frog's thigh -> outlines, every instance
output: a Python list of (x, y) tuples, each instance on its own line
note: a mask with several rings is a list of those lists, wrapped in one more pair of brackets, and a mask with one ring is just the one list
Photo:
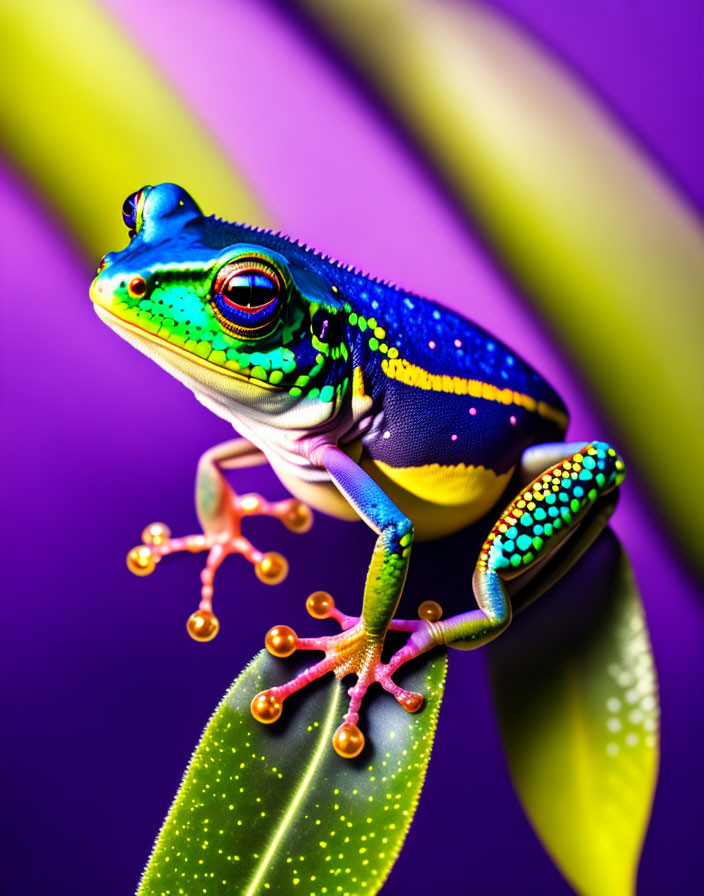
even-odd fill
[(231, 518), (231, 490), (223, 474), (223, 470), (250, 467), (266, 464), (267, 460), (263, 453), (245, 438), (238, 438), (215, 445), (200, 456), (198, 463), (195, 484), (195, 501), (198, 518), (204, 531), (217, 531), (229, 526)]
[(564, 442), (542, 443), (530, 446), (522, 454), (519, 466), (519, 474), (522, 485), (528, 484), (549, 468), (578, 453), (585, 444), (584, 440), (579, 442)]
[(413, 523), (417, 541), (442, 537), (462, 529), (479, 519), (497, 502), (510, 480), (514, 467), (499, 475), (486, 467), (467, 464), (448, 465), (434, 464), (412, 467), (397, 467), (363, 456), (360, 462), (361, 466)]
[(478, 647), (497, 636), (510, 622), (512, 611), (505, 583), (530, 571), (543, 561), (552, 575), (550, 582), (555, 581), (557, 566), (549, 566), (556, 550), (568, 536), (574, 535), (560, 560), (559, 572), (565, 572), (564, 558), (574, 560), (604, 526), (615, 503), (614, 492), (625, 476), (624, 463), (613, 448), (601, 441), (585, 445), (559, 462), (549, 466), (517, 495), (500, 516), (482, 547), (472, 580), (473, 592), (479, 608), (434, 624), (434, 635), (438, 642), (462, 649)]

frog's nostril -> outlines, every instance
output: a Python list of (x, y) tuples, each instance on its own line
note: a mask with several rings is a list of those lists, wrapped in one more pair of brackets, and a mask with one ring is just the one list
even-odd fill
[(135, 276), (130, 281), (127, 288), (129, 295), (134, 298), (138, 298), (144, 295), (147, 287), (146, 282), (141, 276)]
[(106, 288), (106, 285), (101, 278), (96, 277), (90, 288), (90, 297), (93, 302), (104, 307), (109, 307), (111, 302), (111, 297), (109, 292)]
[(108, 266), (107, 256), (103, 256), (99, 261), (96, 273), (99, 274)]

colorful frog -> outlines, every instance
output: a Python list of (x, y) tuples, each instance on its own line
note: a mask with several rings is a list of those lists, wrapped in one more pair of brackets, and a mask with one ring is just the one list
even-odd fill
[[(117, 333), (185, 384), (206, 407), (232, 424), (241, 437), (210, 449), (198, 461), (195, 504), (203, 533), (174, 538), (164, 524), (149, 525), (126, 561), (134, 574), (147, 575), (164, 556), (177, 551), (207, 552), (199, 609), (188, 620), (187, 629), (194, 639), (208, 642), (220, 629), (212, 608), (214, 575), (228, 554), (243, 554), (263, 581), (274, 584), (284, 579), (288, 565), (280, 554), (259, 552), (240, 530), (244, 516), (274, 515), (293, 531), (306, 532), (313, 522), (310, 507), (346, 520), (362, 519), (378, 536), (369, 567), (360, 616), (343, 615), (327, 592), (311, 594), (306, 605), (313, 618), (335, 617), (343, 631), (333, 636), (300, 638), (285, 624), (269, 630), (265, 643), (270, 652), (283, 658), (297, 650), (323, 650), (324, 658), (284, 685), (252, 696), (252, 713), (261, 723), (275, 722), (287, 696), (328, 672), (356, 675), (347, 712), (332, 742), (343, 758), (359, 755), (365, 740), (358, 726), (360, 705), (370, 684), (378, 681), (409, 713), (419, 711), (424, 698), (397, 685), (392, 676), (402, 664), (437, 645), (473, 650), (498, 636), (512, 620), (508, 583), (522, 585), (536, 597), (583, 552), (607, 520), (626, 469), (615, 450), (603, 442), (564, 443), (568, 417), (562, 401), (544, 379), (497, 339), (444, 307), (341, 265), (279, 234), (204, 216), (190, 194), (174, 183), (143, 188), (126, 199), (122, 214), (131, 238), (127, 248), (104, 256), (90, 291), (97, 313)], [(393, 619), (403, 588), (414, 538), (438, 538), (466, 527), (506, 499), (480, 551), (470, 583), (475, 607), (445, 620), (437, 602), (424, 601), (415, 620)], [(237, 496), (222, 471), (269, 463), (293, 497), (273, 504), (256, 494)], [(387, 630), (408, 632), (408, 641), (386, 664), (380, 659)], [(468, 575), (467, 605), (473, 604)]]

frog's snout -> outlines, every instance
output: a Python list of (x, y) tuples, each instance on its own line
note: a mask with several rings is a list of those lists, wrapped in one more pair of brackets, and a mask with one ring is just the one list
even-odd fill
[(90, 287), (89, 294), (91, 301), (97, 304), (109, 309), (112, 303), (112, 295), (105, 278), (97, 277), (93, 281)]

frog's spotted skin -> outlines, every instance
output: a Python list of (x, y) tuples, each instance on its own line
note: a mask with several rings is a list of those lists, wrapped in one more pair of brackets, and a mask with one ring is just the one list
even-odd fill
[(579, 518), (603, 495), (621, 483), (625, 475), (625, 466), (613, 448), (601, 441), (584, 447), (580, 452), (547, 470), (511, 503), (492, 529), (480, 554), (476, 569), (504, 571), (505, 577), (513, 572), (517, 574), (542, 556), (562, 534), (569, 532), (575, 520)]
[[(333, 741), (341, 756), (357, 755), (365, 742), (356, 722), (366, 687), (377, 680), (410, 712), (421, 708), (422, 696), (404, 692), (392, 680), (393, 672), (406, 660), (437, 644), (473, 648), (496, 636), (510, 622), (510, 603), (504, 585), (551, 555), (569, 534), (579, 543), (582, 519), (623, 480), (623, 461), (604, 443), (564, 445), (567, 411), (555, 391), (510, 349), (476, 325), (430, 301), (347, 268), (279, 234), (204, 216), (192, 198), (177, 185), (165, 184), (136, 191), (126, 202), (122, 213), (132, 239), (124, 250), (105, 255), (90, 293), (99, 315), (111, 328), (191, 388), (201, 402), (228, 421), (245, 437), (207, 451), (198, 465), (196, 506), (203, 533), (173, 539), (165, 526), (145, 529), (144, 544), (130, 553), (130, 568), (143, 575), (160, 559), (177, 550), (208, 551), (198, 612), (189, 619), (189, 631), (197, 640), (209, 640), (219, 629), (212, 608), (215, 571), (230, 552), (251, 560), (261, 578), (274, 584), (285, 576), (284, 558), (256, 550), (240, 531), (243, 516), (269, 513), (296, 531), (306, 531), (313, 519), (303, 502), (344, 519), (363, 519), (377, 534), (360, 617), (346, 616), (326, 605), (342, 626), (341, 634), (319, 638), (300, 638), (284, 625), (266, 637), (270, 651), (283, 657), (297, 648), (323, 650), (326, 657), (292, 682), (254, 697), (251, 711), (263, 722), (276, 721), (286, 696), (327, 671), (357, 675), (348, 712)], [(413, 539), (439, 537), (477, 521), (499, 501), (517, 470), (521, 478), (538, 456), (539, 466), (491, 530), (475, 568), (472, 587), (479, 608), (449, 619), (392, 620), (405, 580)], [(259, 496), (234, 496), (222, 471), (268, 461), (296, 499), (273, 506)], [(385, 665), (380, 660), (385, 634), (390, 626), (411, 633), (407, 644)]]

